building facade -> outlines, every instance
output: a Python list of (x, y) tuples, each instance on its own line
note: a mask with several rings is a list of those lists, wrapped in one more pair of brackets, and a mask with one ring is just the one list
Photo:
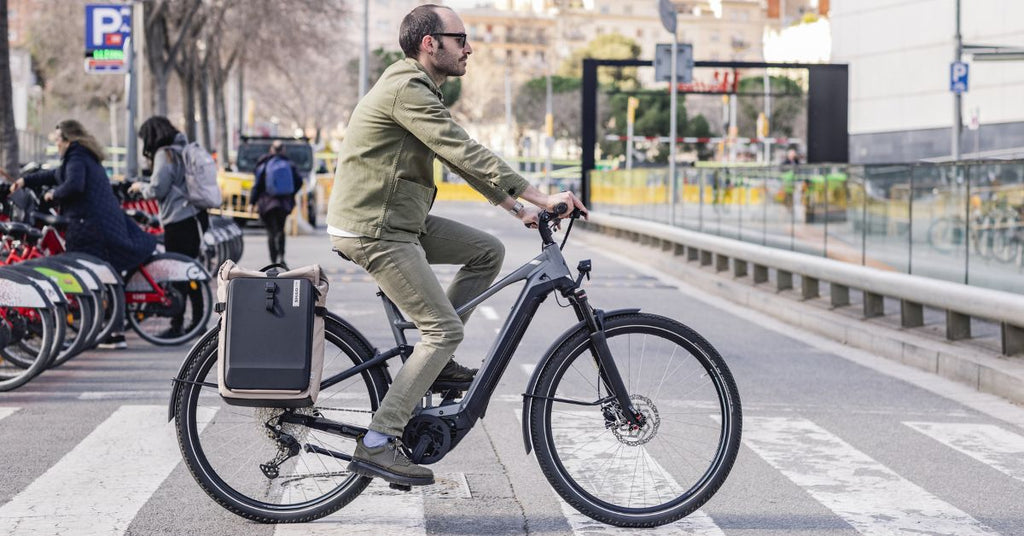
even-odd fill
[[(893, 2), (889, 0), (832, 0), (831, 5), (833, 62), (850, 64), (850, 108), (851, 160), (855, 162), (902, 162), (949, 157), (953, 146), (954, 98), (950, 88), (950, 65), (954, 58), (955, 42), (955, 0), (920, 0), (913, 2)], [(969, 64), (968, 91), (962, 97), (962, 121), (970, 126), (972, 116), (977, 115), (980, 128), (976, 131), (964, 130), (960, 142), (962, 158), (1024, 154), (1024, 61), (978, 61), (965, 53), (962, 60)], [(961, 3), (961, 31), (963, 43), (1024, 48), (1024, 2), (1012, 0)]]

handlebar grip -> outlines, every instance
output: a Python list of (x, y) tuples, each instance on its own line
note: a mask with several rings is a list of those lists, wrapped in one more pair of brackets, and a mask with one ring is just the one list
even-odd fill
[(553, 212), (558, 215), (560, 215), (566, 211), (568, 207), (567, 203), (562, 202), (557, 204), (554, 208)]

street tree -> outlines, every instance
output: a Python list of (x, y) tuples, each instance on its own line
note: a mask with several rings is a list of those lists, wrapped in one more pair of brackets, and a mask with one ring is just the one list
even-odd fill
[[(641, 52), (641, 47), (635, 40), (617, 33), (601, 34), (584, 47), (573, 52), (569, 58), (564, 61), (559, 72), (563, 76), (578, 78), (582, 77), (582, 59), (637, 59)], [(626, 90), (636, 89), (639, 85), (637, 78), (637, 69), (633, 67), (603, 67), (598, 70), (598, 83), (602, 86), (614, 86), (619, 89)]]
[(86, 73), (82, 66), (83, 48), (83, 22), (86, 0), (54, 2), (35, 2), (26, 34), (25, 44), (32, 58), (33, 71), (42, 90), (38, 124), (47, 133), (61, 119), (75, 118), (101, 140), (108, 139), (112, 124), (116, 128), (121, 125), (110, 114), (110, 102), (123, 102), (124, 90), (124, 76)]
[[(783, 136), (790, 137), (798, 132), (799, 118), (805, 114), (806, 108), (803, 89), (798, 81), (782, 76), (771, 76), (771, 119), (769, 127), (769, 136)], [(737, 121), (739, 132), (749, 135), (755, 134), (758, 115), (765, 110), (763, 96), (746, 95), (740, 98)], [(738, 88), (741, 93), (762, 95), (764, 90), (764, 81), (762, 76), (754, 76), (741, 79)]]
[(0, 132), (0, 152), (3, 156), (0, 160), (0, 166), (8, 170), (15, 179), (19, 170), (18, 143), (17, 133), (14, 123), (13, 92), (10, 68), (10, 53), (9, 42), (7, 38), (8, 32), (7, 0), (0, 0), (0, 36), (4, 36), (0, 40), (0, 124), (2, 128)]
[[(581, 145), (581, 122), (582, 108), (580, 95), (581, 79), (554, 75), (551, 79), (552, 87), (553, 137), (557, 139), (566, 139), (572, 141), (575, 146)], [(518, 89), (513, 105), (516, 122), (522, 127), (540, 130), (544, 128), (547, 105), (547, 77), (538, 77), (528, 81)]]

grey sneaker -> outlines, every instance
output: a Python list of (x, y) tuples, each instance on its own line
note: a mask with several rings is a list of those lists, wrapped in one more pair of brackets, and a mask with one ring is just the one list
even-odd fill
[(347, 470), (365, 477), (378, 477), (390, 483), (405, 486), (414, 486), (434, 484), (434, 476), (431, 470), (413, 463), (402, 451), (400, 440), (396, 438), (389, 441), (383, 445), (373, 448), (366, 447), (361, 436), (357, 440), (357, 445)]

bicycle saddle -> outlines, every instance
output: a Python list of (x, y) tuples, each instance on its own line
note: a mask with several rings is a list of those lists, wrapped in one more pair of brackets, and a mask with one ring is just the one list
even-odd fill
[(20, 241), (34, 243), (42, 238), (43, 234), (40, 230), (20, 222), (3, 222), (0, 226), (0, 232)]
[(62, 216), (49, 213), (39, 212), (35, 212), (32, 214), (34, 221), (43, 223), (54, 227), (59, 230), (63, 230), (67, 228), (71, 222), (69, 218)]

